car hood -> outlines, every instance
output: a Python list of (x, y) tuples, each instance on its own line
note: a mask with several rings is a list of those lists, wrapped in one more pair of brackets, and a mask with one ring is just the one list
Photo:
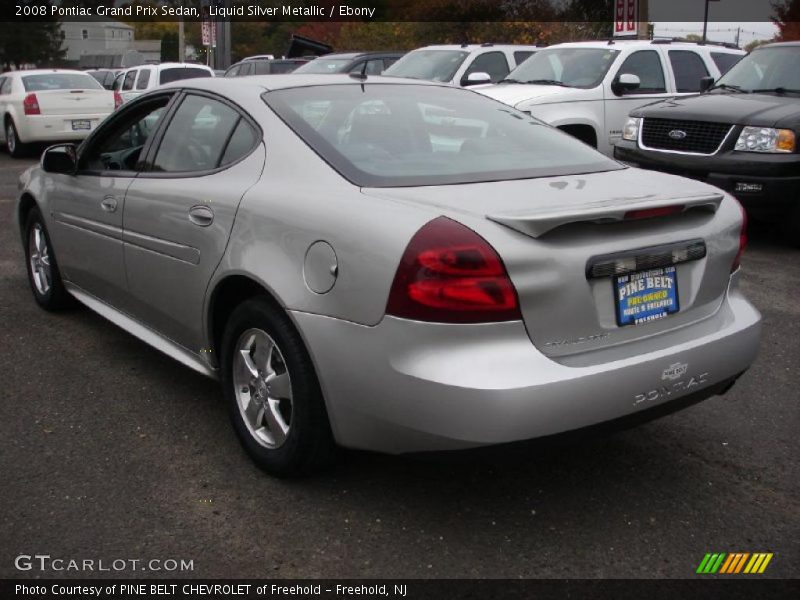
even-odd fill
[(632, 111), (631, 115), (637, 117), (708, 121), (745, 125), (797, 128), (800, 124), (800, 98), (794, 95), (730, 93), (712, 93), (704, 94), (666, 100), (644, 106)]
[(557, 102), (565, 102), (583, 100), (596, 97), (596, 91), (579, 88), (569, 88), (551, 85), (517, 84), (507, 83), (483, 87), (474, 90), (482, 94), (519, 109), (524, 110), (527, 105), (542, 104)]

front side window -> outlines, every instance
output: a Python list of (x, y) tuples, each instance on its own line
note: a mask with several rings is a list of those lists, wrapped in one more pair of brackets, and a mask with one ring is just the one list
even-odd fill
[(508, 74), (507, 80), (515, 82), (583, 88), (593, 88), (601, 83), (620, 51), (612, 48), (584, 48), (563, 47), (540, 50), (536, 52), (524, 62)]
[(137, 73), (137, 70), (132, 70), (126, 73), (122, 87), (122, 91), (128, 91), (133, 89)]
[(636, 75), (640, 81), (640, 87), (626, 93), (631, 94), (661, 93), (666, 92), (665, 79), (661, 60), (657, 51), (654, 50), (634, 51), (623, 63), (618, 72), (618, 76), (624, 74), (629, 74)]
[(101, 85), (90, 75), (83, 73), (62, 73), (56, 72), (47, 74), (27, 75), (23, 76), (22, 80), (25, 91), (32, 92), (54, 90), (69, 90), (73, 89), (90, 90), (103, 89)]
[(390, 187), (453, 184), (528, 178), (615, 170), (623, 167), (581, 142), (527, 115), (496, 101), (458, 88), (369, 83), (316, 86), (277, 90), (263, 94), (262, 98), (309, 146), (345, 178), (359, 186)]
[(444, 82), (450, 82), (457, 71), (467, 57), (469, 53), (465, 51), (455, 50), (428, 50), (422, 49), (408, 53), (389, 68), (382, 74), (390, 76)]
[[(219, 101), (207, 97), (192, 94), (186, 96), (172, 118), (167, 127), (153, 163), (152, 170), (158, 172), (177, 173), (207, 171), (221, 166), (223, 157), (241, 118), (240, 114), (229, 106)], [(236, 143), (240, 143), (238, 137)]]
[(91, 144), (81, 156), (80, 163), (81, 170), (96, 171), (137, 171), (142, 150), (157, 126), (170, 99), (170, 96), (158, 97), (127, 111), (122, 118), (109, 123), (108, 127), (98, 131)]
[(708, 71), (701, 57), (696, 53), (692, 51), (680, 50), (670, 50), (668, 54), (675, 78), (676, 88), (677, 92), (700, 92), (700, 80), (709, 75)]
[(469, 74), (480, 72), (487, 73), (490, 77), (492, 83), (495, 83), (504, 78), (509, 72), (509, 68), (507, 60), (505, 56), (502, 52), (487, 52), (477, 57), (470, 66), (466, 70), (462, 84), (465, 83)]
[(150, 68), (145, 68), (140, 70), (136, 85), (136, 90), (147, 90), (148, 86), (150, 80), (151, 70)]

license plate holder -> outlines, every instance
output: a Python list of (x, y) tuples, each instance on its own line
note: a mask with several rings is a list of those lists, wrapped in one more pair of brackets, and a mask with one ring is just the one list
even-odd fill
[(679, 304), (676, 267), (674, 266), (644, 270), (613, 277), (613, 284), (617, 324), (621, 327), (629, 325), (638, 325), (663, 318), (680, 311)]
[(73, 131), (91, 130), (91, 120), (72, 120), (71, 123)]

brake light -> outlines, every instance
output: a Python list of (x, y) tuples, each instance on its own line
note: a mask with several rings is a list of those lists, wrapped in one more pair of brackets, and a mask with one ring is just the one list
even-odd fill
[(39, 105), (37, 97), (34, 93), (30, 93), (24, 98), (23, 103), (24, 115), (39, 115), (41, 114)]
[(739, 247), (731, 268), (731, 274), (738, 269), (740, 265), (741, 259), (747, 244), (747, 232), (748, 220), (746, 212), (743, 206), (737, 200), (737, 205), (738, 205), (742, 215), (742, 222), (739, 237)]
[(122, 97), (119, 91), (114, 90), (114, 106), (115, 110), (119, 108), (123, 103), (124, 102)]
[(387, 314), (415, 320), (454, 323), (475, 323), (520, 320), (521, 316), (516, 291), (498, 254), (485, 240), (472, 230), (446, 217), (439, 217), (426, 224), (411, 239), (400, 262), (390, 292), (386, 310)]
[(685, 207), (682, 204), (662, 207), (627, 211), (623, 217), (627, 220), (633, 220), (667, 216), (683, 212)]

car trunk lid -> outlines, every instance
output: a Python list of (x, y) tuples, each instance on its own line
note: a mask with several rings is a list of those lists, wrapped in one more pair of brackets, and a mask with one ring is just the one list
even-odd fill
[(36, 95), (41, 115), (80, 115), (101, 113), (113, 111), (114, 107), (113, 93), (107, 90), (82, 90), (78, 89), (74, 90), (63, 89), (65, 90), (49, 90), (32, 92)]

